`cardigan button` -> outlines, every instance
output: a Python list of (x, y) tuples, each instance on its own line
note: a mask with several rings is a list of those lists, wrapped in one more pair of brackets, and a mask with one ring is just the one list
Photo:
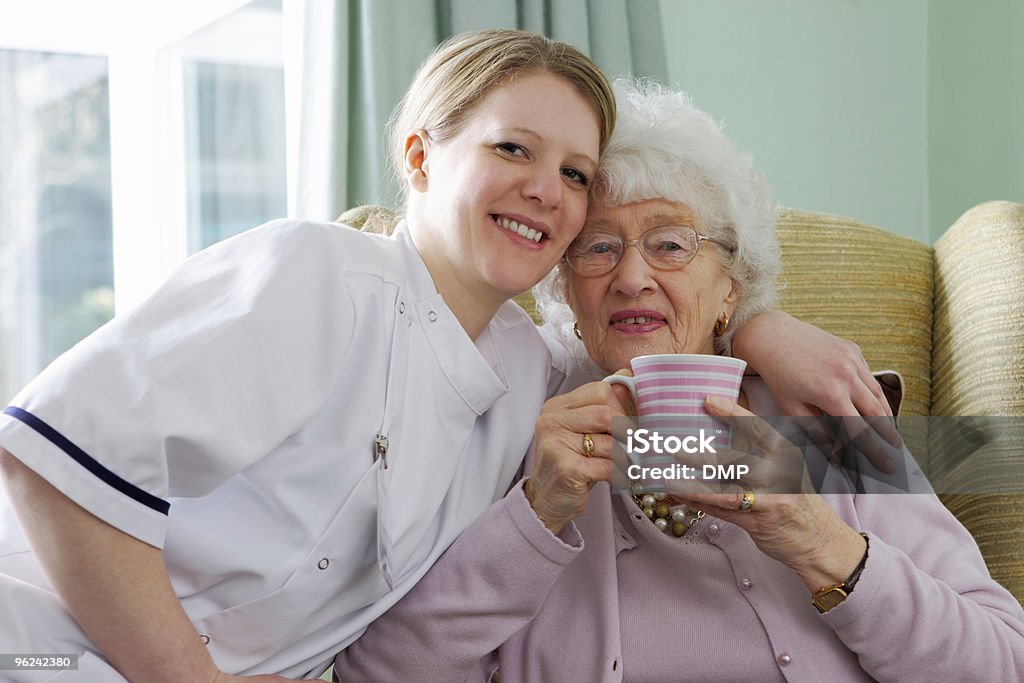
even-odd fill
[(707, 529), (707, 534), (708, 538), (716, 538), (720, 531), (720, 526), (716, 523), (712, 523)]
[(783, 653), (778, 656), (777, 660), (781, 666), (785, 666), (789, 665), (792, 661), (791, 656), (787, 653)]
[(753, 586), (753, 582), (748, 578), (744, 577), (740, 583), (743, 590), (749, 590)]

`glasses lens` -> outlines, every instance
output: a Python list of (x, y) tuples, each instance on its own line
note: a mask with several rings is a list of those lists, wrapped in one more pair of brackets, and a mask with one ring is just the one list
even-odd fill
[(650, 231), (643, 236), (642, 243), (644, 253), (651, 265), (663, 269), (674, 269), (683, 267), (693, 259), (697, 250), (697, 244), (696, 233), (692, 228), (669, 226)]
[(592, 275), (601, 274), (612, 270), (620, 258), (623, 248), (622, 240), (614, 236), (598, 233), (580, 234), (569, 249), (566, 256), (571, 267), (582, 275)]

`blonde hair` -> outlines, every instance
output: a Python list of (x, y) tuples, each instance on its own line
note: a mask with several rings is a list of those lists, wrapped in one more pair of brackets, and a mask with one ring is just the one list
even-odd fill
[(388, 124), (388, 131), (393, 169), (404, 192), (403, 166), (405, 138), (408, 131), (420, 128), (428, 130), (434, 140), (443, 140), (454, 135), (476, 105), (493, 89), (527, 73), (546, 72), (566, 80), (591, 105), (601, 124), (599, 149), (602, 153), (614, 129), (616, 114), (615, 98), (609, 80), (588, 57), (572, 46), (534, 33), (515, 30), (492, 29), (456, 35), (441, 43), (420, 67), (410, 87), (397, 106)]

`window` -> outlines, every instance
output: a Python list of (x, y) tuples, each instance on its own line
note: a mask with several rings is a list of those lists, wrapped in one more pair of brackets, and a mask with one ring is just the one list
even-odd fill
[(184, 150), (184, 201), (188, 234), (189, 254), (272, 218), (284, 216), (287, 210), (281, 0), (255, 0), (165, 49), (159, 54), (167, 90), (180, 87), (181, 99), (170, 98), (184, 112), (180, 130), (167, 131), (170, 136), (181, 139)]
[(51, 360), (114, 315), (111, 202), (111, 159), (109, 126), (107, 60), (100, 57), (7, 50), (0, 50), (0, 203), (0, 398), (6, 400)]
[(187, 65), (185, 72), (186, 124), (187, 153), (186, 157), (189, 251), (193, 252), (272, 218), (284, 216), (287, 210), (285, 167), (284, 82), (281, 68), (247, 65), (195, 62)]
[(113, 316), (141, 300), (187, 255), (245, 229), (287, 214), (281, 0), (178, 0), (174, 3), (133, 3), (116, 0), (39, 0), (0, 21), (0, 404), (5, 403), (49, 362)]

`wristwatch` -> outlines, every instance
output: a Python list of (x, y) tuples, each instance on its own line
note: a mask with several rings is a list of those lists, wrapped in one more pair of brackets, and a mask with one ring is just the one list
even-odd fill
[(844, 582), (831, 586), (824, 587), (814, 594), (811, 602), (820, 613), (825, 613), (842, 603), (853, 590), (865, 566), (868, 554), (869, 540), (867, 535), (861, 532), (866, 544), (864, 553), (859, 563), (850, 575)]

